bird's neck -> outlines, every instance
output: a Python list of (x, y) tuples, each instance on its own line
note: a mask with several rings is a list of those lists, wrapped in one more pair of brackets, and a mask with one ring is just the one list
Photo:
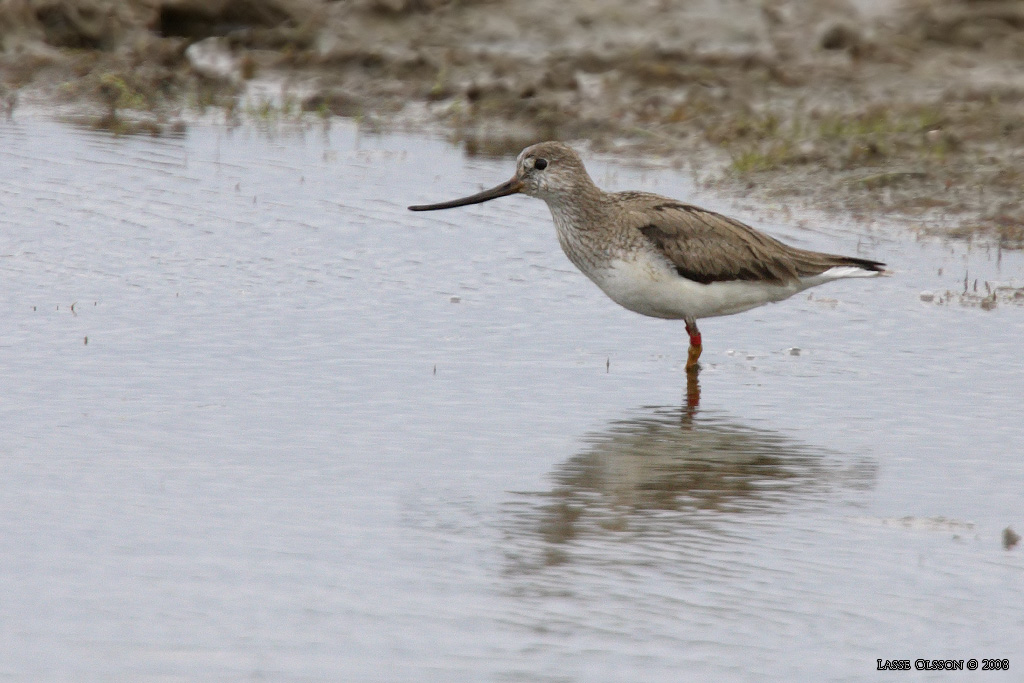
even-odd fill
[(604, 223), (600, 218), (605, 209), (608, 195), (592, 183), (579, 185), (570, 192), (560, 192), (544, 198), (550, 209), (554, 220), (559, 230), (567, 230), (585, 232), (595, 229)]

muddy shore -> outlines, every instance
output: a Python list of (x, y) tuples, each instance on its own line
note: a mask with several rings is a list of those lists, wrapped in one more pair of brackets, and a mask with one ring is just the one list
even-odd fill
[(845, 213), (862, 220), (884, 215), (921, 232), (997, 242), (1005, 248), (1024, 247), (1024, 2), (997, 0), (813, 0), (644, 1), (635, 3), (528, 0), (509, 4), (483, 0), (218, 0), (5, 0), (0, 3), (0, 115), (16, 116), (22, 107), (75, 113), (118, 133), (162, 133), (210, 111), (229, 120), (348, 116), (377, 127), (442, 128), (474, 154), (508, 154), (536, 140), (557, 138), (637, 159), (650, 157), (691, 170), (706, 189)]

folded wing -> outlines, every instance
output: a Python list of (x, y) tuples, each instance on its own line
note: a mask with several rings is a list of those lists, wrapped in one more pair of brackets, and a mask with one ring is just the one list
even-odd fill
[[(743, 280), (784, 284), (801, 278), (819, 275), (836, 266), (850, 266), (868, 271), (883, 272), (884, 264), (870, 260), (804, 250), (789, 246), (738, 221), (714, 212), (648, 194), (649, 206), (631, 212), (627, 220), (668, 259), (682, 277), (704, 284), (715, 282)], [(643, 196), (635, 193), (634, 200)]]

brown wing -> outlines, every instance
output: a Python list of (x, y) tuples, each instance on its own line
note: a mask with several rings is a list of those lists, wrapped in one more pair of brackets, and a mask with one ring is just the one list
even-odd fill
[(651, 202), (643, 209), (630, 212), (630, 222), (670, 260), (682, 277), (702, 283), (737, 280), (755, 280), (782, 284), (803, 277), (816, 275), (836, 266), (854, 266), (873, 271), (883, 271), (884, 264), (868, 260), (803, 250), (787, 245), (736, 220), (698, 207), (649, 195)]

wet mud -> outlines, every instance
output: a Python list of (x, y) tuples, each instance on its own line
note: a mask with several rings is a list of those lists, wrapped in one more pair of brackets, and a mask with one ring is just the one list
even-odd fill
[(920, 232), (991, 241), (1010, 249), (1024, 245), (1024, 6), (1017, 2), (824, 0), (735, 0), (728, 2), (558, 2), (535, 0), (506, 4), (477, 0), (279, 0), (198, 2), (194, 0), (18, 0), (0, 5), (0, 115), (28, 105), (88, 117), (91, 124), (121, 133), (161, 134), (205, 113), (231, 121), (346, 116), (372, 128), (441, 128), (473, 154), (506, 155), (542, 138), (584, 141), (594, 150), (688, 169), (706, 192), (841, 212), (866, 220), (885, 215)]

